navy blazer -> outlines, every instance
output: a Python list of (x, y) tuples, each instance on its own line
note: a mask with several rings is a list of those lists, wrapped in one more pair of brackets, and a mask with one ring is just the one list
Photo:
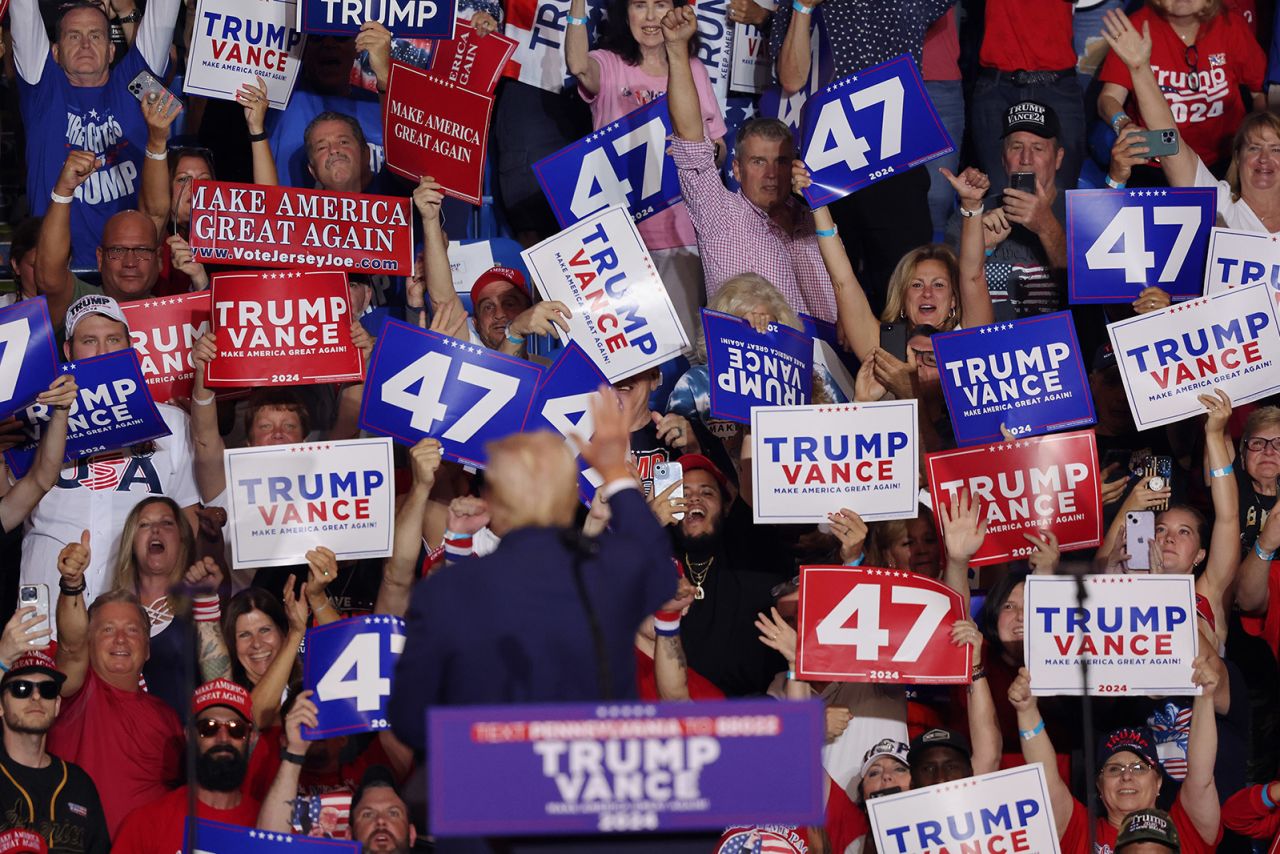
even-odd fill
[[(573, 578), (573, 561), (578, 557), (561, 528), (524, 528), (510, 531), (493, 554), (444, 568), (416, 585), (407, 617), (406, 645), (398, 663), (389, 708), (389, 720), (397, 737), (417, 750), (425, 750), (425, 711), (431, 705), (466, 705), (601, 701), (596, 652), (588, 618)], [(613, 516), (609, 529), (598, 538), (598, 554), (580, 558), (585, 587), (604, 636), (612, 701), (636, 697), (634, 635), (641, 622), (675, 594), (677, 578), (668, 538), (637, 489), (623, 489), (609, 500)]]

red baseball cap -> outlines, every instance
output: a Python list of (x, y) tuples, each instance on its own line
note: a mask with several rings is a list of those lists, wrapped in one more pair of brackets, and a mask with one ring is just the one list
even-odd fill
[(712, 475), (720, 487), (723, 497), (727, 500), (731, 492), (730, 484), (725, 474), (706, 456), (699, 454), (684, 454), (678, 458), (677, 462), (681, 465), (685, 474), (693, 470), (700, 470), (705, 471)]
[(9, 669), (0, 680), (0, 684), (27, 673), (38, 672), (49, 676), (60, 685), (67, 679), (66, 675), (58, 670), (54, 659), (50, 653), (42, 650), (34, 649), (24, 652), (17, 658)]
[(532, 298), (524, 276), (521, 272), (515, 269), (499, 265), (495, 265), (480, 275), (472, 286), (470, 293), (473, 311), (477, 309), (480, 295), (488, 285), (498, 282), (506, 282), (515, 286), (531, 302)]
[(222, 706), (237, 712), (247, 721), (253, 722), (252, 700), (249, 692), (240, 685), (225, 678), (220, 678), (203, 684), (196, 689), (193, 698), (193, 714), (198, 715), (211, 707)]

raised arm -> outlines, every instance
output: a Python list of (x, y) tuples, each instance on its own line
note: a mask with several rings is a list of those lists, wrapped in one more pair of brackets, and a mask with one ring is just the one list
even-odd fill
[[(821, 1), (809, 2), (798, 0), (806, 12), (801, 12), (793, 8), (784, 12), (790, 18), (777, 62), (777, 72), (778, 80), (785, 94), (789, 96), (800, 90), (808, 80), (811, 68), (811, 41), (812, 9)], [(774, 26), (781, 25), (781, 21), (775, 20)]]
[[(1247, 552), (1241, 563), (1235, 595), (1238, 607), (1247, 614), (1255, 616), (1265, 614), (1269, 608), (1269, 580), (1272, 558), (1280, 546), (1280, 512), (1271, 512), (1268, 516), (1258, 535), (1253, 548)], [(1246, 471), (1242, 476), (1249, 477)]]
[(342, 616), (334, 605), (327, 592), (328, 585), (335, 581), (338, 571), (338, 562), (335, 553), (327, 547), (319, 546), (304, 553), (309, 571), (308, 581), (304, 586), (305, 593), (310, 610), (313, 615), (317, 626), (337, 622)]
[(210, 556), (206, 556), (193, 563), (184, 576), (184, 584), (192, 590), (192, 615), (198, 642), (198, 660), (202, 678), (206, 682), (221, 678), (231, 678), (230, 656), (220, 626), (221, 607), (220, 592), (225, 580), (224, 572), (217, 560)]
[(952, 629), (952, 642), (957, 645), (968, 645), (970, 649), (972, 680), (968, 688), (968, 714), (970, 741), (972, 748), (971, 763), (975, 776), (998, 770), (1003, 752), (1003, 743), (994, 700), (982, 663), (981, 653), (983, 637), (974, 621), (967, 619), (955, 622)]
[(958, 287), (964, 322), (967, 327), (983, 326), (994, 322), (994, 314), (985, 271), (985, 245), (983, 219), (983, 202), (990, 187), (990, 179), (978, 169), (970, 166), (957, 177), (949, 170), (944, 168), (939, 170), (956, 191), (961, 208), (962, 224), (959, 259), (960, 277)]
[(1060, 838), (1066, 832), (1075, 804), (1071, 791), (1061, 777), (1053, 744), (1045, 729), (1036, 698), (1031, 693), (1029, 671), (1023, 666), (1008, 690), (1008, 699), (1017, 712), (1017, 726), (1020, 731), (1023, 756), (1027, 764), (1040, 763), (1043, 768), (1056, 827)]
[[(61, 696), (66, 697), (75, 694), (83, 684), (89, 664), (88, 649), (88, 636), (89, 622), (83, 593), (85, 586), (84, 572), (90, 561), (90, 532), (84, 530), (79, 542), (66, 544), (58, 556), (59, 592), (56, 605), (57, 645), (55, 660), (59, 671), (67, 676), (61, 690)], [(77, 591), (69, 594), (66, 590)]]
[(301, 595), (294, 595), (295, 577), (290, 574), (284, 589), (284, 607), (289, 623), (289, 631), (274, 660), (251, 692), (255, 725), (261, 730), (272, 726), (278, 718), (283, 696), (296, 662), (299, 647), (305, 638), (308, 609), (305, 583)]
[(253, 180), (256, 185), (277, 186), (279, 182), (277, 168), (265, 130), (265, 120), (269, 102), (265, 80), (260, 76), (244, 85), (236, 94), (236, 100), (243, 106), (251, 147)]
[(1187, 772), (1177, 796), (1202, 839), (1211, 846), (1216, 844), (1220, 834), (1221, 810), (1214, 774), (1218, 745), (1217, 725), (1214, 706), (1216, 692), (1227, 690), (1227, 673), (1220, 659), (1211, 651), (1204, 651), (1193, 663), (1192, 682), (1202, 688), (1202, 693), (1193, 699), (1191, 721), (1187, 747)]
[(688, 5), (671, 9), (661, 21), (668, 61), (668, 105), (675, 137), (694, 142), (701, 142), (706, 139), (700, 104), (689, 60), (689, 41), (697, 31), (697, 20), (693, 7)]
[(419, 557), (422, 549), (422, 520), (427, 511), (430, 495), (442, 457), (442, 446), (437, 439), (423, 438), (409, 450), (412, 473), (412, 485), (396, 516), (392, 555), (384, 562), (383, 577), (376, 600), (374, 613), (403, 616), (407, 613)]
[(163, 77), (167, 64), (178, 12), (182, 0), (149, 0), (146, 12), (138, 26), (133, 47), (138, 50), (150, 70), (159, 77)]
[(71, 374), (63, 374), (55, 378), (49, 388), (37, 397), (37, 403), (51, 408), (51, 416), (42, 436), (34, 463), (28, 472), (0, 500), (0, 524), (5, 532), (14, 530), (29, 516), (39, 502), (56, 484), (64, 462), (69, 410), (76, 398), (77, 387)]
[(224, 460), (225, 444), (219, 429), (216, 396), (204, 385), (204, 377), (207, 365), (216, 357), (216, 339), (214, 333), (208, 332), (193, 343), (194, 380), (190, 411), (190, 427), (194, 456), (194, 475), (202, 500), (206, 502), (214, 500), (226, 490)]
[(467, 315), (453, 284), (452, 272), (448, 257), (448, 242), (440, 221), (441, 205), (444, 197), (440, 185), (430, 176), (424, 176), (413, 193), (413, 199), (419, 213), (423, 226), (426, 287), (433, 313), (439, 315), (447, 305), (453, 304), (451, 328), (440, 332), (452, 337), (466, 339), (468, 334), (466, 324)]
[(950, 503), (939, 502), (936, 512), (943, 531), (947, 560), (943, 576), (944, 583), (964, 598), (968, 603), (970, 595), (968, 576), (969, 562), (985, 540), (987, 521), (982, 518), (981, 500), (965, 490), (958, 492)]
[(1223, 390), (1215, 388), (1213, 394), (1204, 394), (1197, 397), (1209, 412), (1205, 425), (1205, 453), (1211, 475), (1209, 483), (1214, 513), (1214, 520), (1205, 567), (1201, 582), (1207, 585), (1213, 602), (1226, 608), (1223, 598), (1232, 585), (1239, 565), (1239, 495), (1234, 474), (1231, 470), (1230, 440), (1226, 432), (1226, 425), (1232, 411), (1231, 400)]
[[(285, 760), (280, 762), (277, 772), (262, 803), (257, 821), (257, 829), (283, 833), (293, 833), (292, 819), (294, 803), (297, 799), (302, 763)], [(285, 718), (285, 738), (284, 753), (297, 757), (305, 757), (313, 742), (302, 739), (301, 726), (318, 727), (317, 707), (310, 698), (314, 692), (307, 690), (299, 694)]]
[(50, 43), (40, 11), (38, 0), (11, 0), (9, 7), (9, 18), (15, 67), (21, 78), (33, 86), (40, 82), (50, 53)]
[[(1103, 35), (1111, 49), (1130, 71), (1136, 101), (1143, 117), (1149, 127), (1164, 128), (1177, 128), (1169, 103), (1162, 93), (1156, 80), (1150, 63), (1152, 43), (1148, 24), (1144, 23), (1143, 33), (1139, 34), (1125, 14), (1116, 8), (1104, 15)], [(1197, 154), (1183, 141), (1177, 153), (1160, 157), (1162, 168), (1171, 186), (1178, 187), (1193, 186), (1201, 162)]]
[(148, 136), (142, 168), (142, 185), (138, 197), (138, 207), (155, 225), (159, 239), (164, 240), (165, 228), (174, 213), (172, 209), (171, 178), (167, 153), (171, 127), (180, 112), (172, 103), (174, 99), (167, 97), (162, 98), (152, 94), (139, 105), (148, 130)]
[(586, 25), (575, 21), (585, 21), (587, 15), (586, 0), (571, 0), (569, 12), (569, 21), (566, 26), (564, 41), (566, 64), (570, 74), (577, 79), (579, 85), (584, 91), (593, 96), (600, 92), (600, 70), (599, 63), (589, 55), (590, 47)]
[(662, 605), (652, 618), (655, 640), (654, 657), (655, 682), (659, 699), (665, 701), (689, 701), (687, 661), (680, 636), (679, 625), (683, 613), (694, 600), (694, 587), (683, 575), (679, 580), (676, 596)]
[(61, 173), (55, 182), (53, 195), (72, 200), (65, 202), (52, 200), (41, 224), (35, 273), (38, 289), (48, 300), (51, 317), (63, 317), (70, 304), (73, 290), (73, 279), (67, 274), (71, 253), (70, 209), (77, 189), (98, 166), (97, 156), (89, 151), (73, 150), (68, 153)]

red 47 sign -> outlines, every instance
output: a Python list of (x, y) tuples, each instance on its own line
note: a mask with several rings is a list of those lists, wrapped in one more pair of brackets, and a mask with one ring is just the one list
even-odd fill
[(863, 567), (803, 566), (800, 577), (797, 650), (797, 678), (808, 681), (959, 684), (970, 682), (970, 646), (956, 647), (950, 638), (953, 623), (964, 618), (964, 602), (956, 592), (937, 581), (906, 571)]

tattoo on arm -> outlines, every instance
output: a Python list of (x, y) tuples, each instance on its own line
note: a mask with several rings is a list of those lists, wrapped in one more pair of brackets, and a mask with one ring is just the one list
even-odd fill
[(230, 658), (218, 624), (214, 622), (197, 622), (196, 627), (199, 643), (199, 662), (202, 676), (206, 682), (219, 678), (230, 678)]
[(687, 659), (679, 635), (658, 635), (658, 641), (666, 646), (670, 655), (674, 661), (682, 671), (687, 670)]

